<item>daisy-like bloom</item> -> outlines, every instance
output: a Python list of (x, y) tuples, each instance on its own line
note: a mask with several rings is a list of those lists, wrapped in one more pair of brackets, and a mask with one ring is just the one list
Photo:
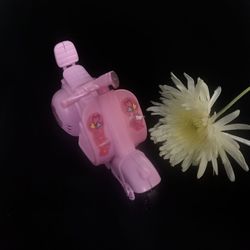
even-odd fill
[(149, 130), (152, 140), (156, 143), (160, 143), (159, 151), (161, 156), (165, 159), (169, 159), (172, 166), (181, 163), (182, 171), (186, 171), (191, 165), (198, 166), (197, 179), (203, 176), (209, 162), (211, 162), (215, 174), (218, 175), (218, 164), (217, 160), (220, 156), (228, 177), (231, 181), (235, 180), (234, 172), (228, 157), (229, 154), (245, 171), (249, 170), (248, 166), (240, 150), (239, 142), (250, 146), (250, 141), (246, 139), (230, 134), (229, 131), (238, 130), (250, 130), (250, 125), (238, 123), (229, 124), (241, 113), (239, 109), (221, 118), (221, 115), (250, 90), (250, 86), (234, 99), (219, 112), (215, 112), (211, 115), (211, 109), (221, 92), (221, 87), (217, 88), (211, 97), (206, 83), (202, 79), (198, 78), (197, 83), (188, 75), (184, 73), (184, 75), (187, 80), (187, 87), (171, 72), (171, 78), (177, 88), (166, 85), (160, 85), (160, 102), (152, 102), (153, 105), (146, 110), (153, 112), (150, 114), (160, 116), (158, 123)]

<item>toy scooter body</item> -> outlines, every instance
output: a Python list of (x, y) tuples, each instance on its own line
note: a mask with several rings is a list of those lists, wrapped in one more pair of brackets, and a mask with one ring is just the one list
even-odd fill
[(62, 88), (54, 94), (52, 101), (52, 108), (59, 124), (68, 134), (75, 136), (79, 136), (79, 144), (81, 148), (90, 161), (95, 165), (105, 164), (112, 172), (121, 184), (129, 198), (133, 200), (135, 197), (134, 193), (142, 193), (151, 189), (160, 182), (160, 177), (152, 164), (141, 151), (137, 150), (136, 146), (147, 138), (147, 127), (138, 100), (130, 91), (124, 90), (115, 90), (119, 85), (119, 81), (115, 72), (111, 71), (95, 79), (91, 77), (83, 67), (75, 64), (78, 60), (78, 56), (74, 46), (69, 40), (56, 45), (54, 50), (57, 63), (59, 67), (63, 68)]

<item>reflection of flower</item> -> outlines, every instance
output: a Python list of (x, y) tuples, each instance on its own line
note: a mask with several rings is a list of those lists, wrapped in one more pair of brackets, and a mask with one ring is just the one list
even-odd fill
[(204, 81), (199, 78), (196, 85), (191, 77), (184, 73), (187, 80), (187, 87), (173, 74), (170, 75), (177, 88), (165, 85), (159, 86), (161, 90), (161, 102), (152, 102), (153, 105), (147, 109), (152, 112), (152, 115), (157, 115), (161, 116), (158, 123), (154, 127), (150, 129), (151, 139), (156, 143), (161, 143), (160, 149), (160, 155), (165, 159), (169, 159), (172, 166), (181, 163), (183, 173), (192, 165), (198, 166), (197, 178), (200, 178), (205, 172), (208, 162), (211, 161), (214, 172), (218, 175), (218, 168), (217, 159), (219, 155), (231, 182), (235, 180), (235, 175), (229, 160), (227, 154), (231, 156), (244, 170), (248, 171), (248, 166), (242, 154), (239, 149), (239, 145), (237, 141), (250, 146), (250, 141), (226, 132), (232, 130), (241, 130), (250, 129), (250, 125), (244, 124), (228, 124), (232, 121), (240, 114), (239, 109), (219, 119), (219, 117), (239, 99), (249, 91), (250, 87), (245, 90), (224, 108), (220, 112), (210, 115), (211, 108), (221, 93), (221, 87), (217, 88), (210, 99), (209, 88)]

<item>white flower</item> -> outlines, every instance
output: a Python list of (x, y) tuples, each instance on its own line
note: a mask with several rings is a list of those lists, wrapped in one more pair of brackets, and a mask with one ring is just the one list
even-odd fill
[(187, 87), (171, 72), (171, 78), (177, 88), (166, 85), (160, 85), (161, 102), (152, 102), (153, 106), (149, 107), (147, 110), (152, 112), (152, 115), (157, 115), (161, 116), (157, 124), (149, 130), (152, 140), (156, 143), (160, 143), (160, 155), (165, 159), (169, 159), (172, 166), (181, 163), (182, 171), (186, 171), (191, 165), (198, 166), (197, 178), (200, 178), (204, 173), (209, 162), (211, 161), (214, 172), (218, 176), (218, 167), (217, 158), (220, 157), (225, 168), (228, 177), (231, 181), (235, 180), (234, 171), (228, 158), (228, 154), (246, 171), (250, 170), (240, 150), (240, 147), (237, 141), (250, 146), (250, 141), (228, 133), (231, 130), (246, 130), (250, 129), (250, 125), (237, 123), (228, 124), (240, 115), (240, 111), (237, 110), (219, 119), (218, 118), (238, 100), (250, 90), (250, 86), (218, 113), (214, 112), (212, 116), (210, 113), (213, 105), (221, 93), (221, 87), (216, 88), (211, 98), (208, 87), (202, 79), (198, 78), (196, 85), (193, 79), (188, 75), (184, 73), (184, 75), (187, 80)]

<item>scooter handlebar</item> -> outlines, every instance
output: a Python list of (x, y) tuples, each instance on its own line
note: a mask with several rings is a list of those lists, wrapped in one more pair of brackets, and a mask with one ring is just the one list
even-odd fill
[(111, 86), (115, 89), (119, 87), (119, 79), (117, 75), (114, 71), (111, 71), (99, 77), (82, 85), (76, 89), (74, 93), (68, 98), (62, 101), (61, 105), (65, 108), (73, 104), (78, 101), (83, 97), (94, 91), (97, 91), (103, 88)]

